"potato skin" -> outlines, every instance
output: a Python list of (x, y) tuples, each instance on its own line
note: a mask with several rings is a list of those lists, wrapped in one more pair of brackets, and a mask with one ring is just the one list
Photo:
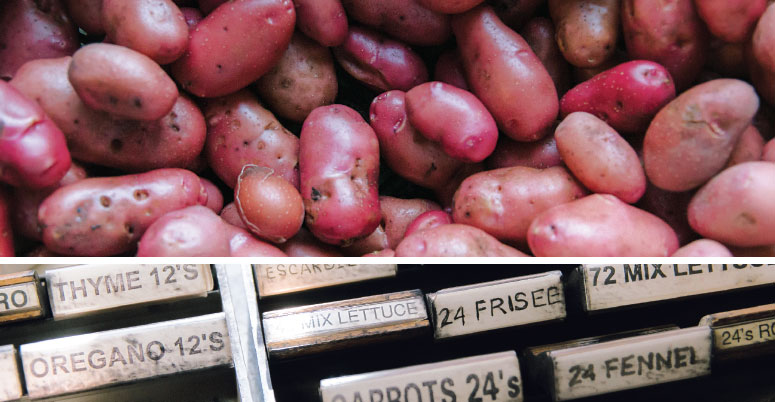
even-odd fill
[(567, 116), (557, 128), (555, 135), (558, 150), (568, 168), (581, 183), (593, 192), (611, 194), (628, 203), (634, 203), (644, 194), (646, 187), (646, 176), (637, 154), (627, 141), (603, 121), (588, 113), (576, 112)]
[(540, 140), (529, 143), (522, 143), (514, 141), (504, 137), (500, 138), (495, 150), (486, 161), (486, 165), (488, 169), (494, 169), (517, 166), (523, 166), (540, 169), (563, 165), (562, 159), (558, 150), (554, 135), (549, 135)]
[(488, 0), (487, 4), (492, 7), (500, 19), (508, 26), (516, 30), (520, 29), (533, 15), (538, 7), (544, 4), (547, 0)]
[(581, 199), (554, 207), (537, 216), (530, 226), (527, 239), (531, 251), (537, 256), (613, 257), (636, 256), (670, 256), (678, 249), (679, 245), (676, 235), (668, 225), (654, 215), (629, 205), (610, 195), (594, 194)]
[(733, 43), (738, 43), (743, 42), (750, 37), (754, 29), (759, 18), (765, 10), (767, 4), (766, 0), (749, 0), (745, 1), (725, 0), (693, 0), (700, 18), (706, 23), (710, 33), (726, 42)]
[(279, 246), (284, 253), (291, 257), (342, 257), (344, 256), (338, 247), (323, 243), (316, 238), (306, 229), (302, 227), (297, 234), (286, 242)]
[(303, 224), (304, 218), (304, 205), (297, 188), (281, 177), (275, 176), (272, 169), (253, 165), (244, 165), (234, 190), (234, 202), (241, 218), (251, 232), (260, 238), (277, 243), (282, 243), (296, 234)]
[(102, 6), (103, 0), (63, 0), (68, 10), (68, 14), (70, 15), (77, 26), (81, 28), (90, 35), (98, 36), (104, 34), (105, 32), (102, 22)]
[(553, 21), (557, 29), (556, 37), (558, 46), (565, 58), (569, 63), (578, 67), (586, 68), (598, 66), (610, 58), (616, 47), (619, 32), (620, 0), (549, 0), (549, 10)]
[(55, 58), (71, 55), (79, 48), (79, 40), (77, 30), (68, 15), (59, 1), (12, 0), (0, 2), (0, 41), (5, 45), (0, 48), (0, 79), (8, 80), (12, 78), (17, 69), (27, 61), (42, 58)]
[(773, 192), (775, 192), (775, 164), (764, 161), (742, 163), (726, 169), (712, 179), (695, 194), (688, 207), (688, 217), (691, 227), (702, 236), (733, 246), (749, 247), (775, 244), (775, 211), (772, 207)]
[(669, 191), (686, 191), (700, 186), (723, 168), (740, 136), (749, 125), (759, 106), (759, 100), (752, 86), (742, 81), (731, 79), (718, 79), (695, 86), (683, 93), (657, 113), (647, 130), (643, 145), (643, 156), (647, 176), (654, 185)]
[(435, 81), (440, 81), (457, 87), (464, 90), (469, 91), (469, 88), (465, 78), (465, 74), (460, 56), (456, 49), (452, 49), (444, 52), (440, 55), (436, 63), (433, 76)]
[(555, 39), (555, 27), (551, 20), (543, 17), (537, 17), (530, 20), (519, 32), (545, 67), (555, 85), (557, 91), (560, 96), (566, 93), (571, 86), (571, 80), (570, 67), (559, 48)]
[(257, 81), (256, 86), (260, 97), (274, 113), (281, 117), (301, 123), (314, 108), (333, 103), (338, 91), (338, 85), (334, 69), (333, 58), (329, 50), (299, 33), (293, 35), (291, 42), (282, 57), (274, 67)]
[(408, 227), (417, 217), (426, 212), (435, 211), (440, 211), (441, 207), (436, 203), (432, 201), (423, 199), (403, 199), (387, 196), (380, 196), (380, 207), (382, 214), (385, 227), (385, 231), (390, 249), (395, 249), (404, 237)]
[(507, 246), (485, 232), (472, 226), (455, 223), (436, 227), (414, 233), (404, 239), (395, 250), (395, 257), (526, 257), (527, 255), (514, 248)]
[(733, 256), (730, 250), (722, 244), (716, 241), (709, 239), (698, 239), (679, 248), (671, 257), (731, 257)]
[(299, 184), (299, 171), (298, 167), (299, 139), (281, 125), (272, 113), (261, 106), (254, 95), (245, 90), (224, 97), (208, 100), (204, 109), (207, 126), (207, 136), (205, 151), (208, 163), (222, 181), (230, 187), (234, 187), (244, 164), (253, 164), (273, 169), (277, 175), (287, 180), (296, 188)]
[(687, 217), (687, 210), (694, 193), (693, 191), (677, 192), (667, 191), (659, 188), (649, 183), (643, 196), (636, 205), (639, 208), (656, 216), (664, 221), (673, 229), (677, 236), (680, 244), (686, 244), (700, 237), (689, 225)]
[(668, 71), (659, 64), (644, 60), (636, 60), (620, 64), (599, 74), (569, 90), (560, 101), (560, 113), (563, 118), (573, 112), (585, 112), (593, 114), (608, 124), (618, 132), (625, 134), (642, 134), (647, 128), (654, 115), (676, 96), (675, 86)]
[(449, 213), (441, 210), (432, 210), (423, 213), (418, 216), (407, 226), (404, 236), (404, 238), (416, 232), (437, 227), (442, 225), (454, 223)]
[(771, 162), (775, 162), (775, 139), (770, 139), (764, 146), (762, 152), (761, 160)]
[(169, 212), (160, 217), (149, 226), (138, 243), (137, 252), (138, 257), (185, 256), (190, 257), (223, 257), (230, 256), (229, 234), (222, 219), (211, 210), (201, 205), (194, 205), (182, 209)]
[(450, 35), (449, 16), (431, 11), (419, 4), (418, 0), (395, 0), (391, 1), (369, 0), (343, 0), (342, 3), (350, 18), (363, 24), (372, 27), (408, 44), (422, 46), (438, 45), (444, 43)]
[(47, 248), (53, 252), (69, 255), (96, 256), (110, 256), (126, 252), (132, 249), (148, 227), (157, 219), (166, 213), (193, 205), (206, 203), (206, 194), (197, 176), (192, 172), (181, 169), (159, 169), (142, 174), (112, 177), (88, 178), (58, 189), (42, 202), (38, 212), (38, 218), (43, 228), (42, 239)]
[(707, 52), (707, 31), (697, 14), (692, 0), (667, 0), (656, 3), (652, 0), (623, 0), (621, 16), (625, 42), (630, 59), (642, 59), (654, 61), (665, 67), (673, 78), (679, 92), (689, 87), (699, 73), (705, 63)]
[(775, 50), (772, 44), (775, 43), (775, 5), (770, 4), (765, 11), (757, 23), (752, 39), (752, 44), (751, 48), (755, 59), (761, 66), (766, 71), (771, 75), (775, 74)]
[(221, 210), (219, 215), (225, 222), (231, 225), (239, 227), (243, 229), (247, 230), (247, 227), (240, 216), (235, 203), (231, 201), (231, 203), (225, 205)]
[(223, 208), (224, 202), (223, 196), (221, 192), (215, 184), (209, 180), (204, 178), (200, 177), (200, 182), (204, 189), (207, 195), (207, 202), (205, 206), (213, 211), (214, 213), (219, 214)]
[(727, 162), (726, 167), (730, 167), (744, 162), (761, 160), (764, 146), (765, 145), (764, 140), (756, 127), (753, 124), (744, 130), (734, 148), (728, 161)]
[(108, 38), (112, 43), (130, 48), (147, 56), (159, 64), (169, 64), (181, 56), (187, 47), (189, 30), (182, 12), (172, 0), (102, 0), (102, 15), (103, 23)]
[(498, 129), (495, 121), (486, 108), (472, 93), (439, 81), (434, 81), (416, 86), (406, 93), (405, 101), (408, 118), (413, 127), (430, 140), (440, 142), (443, 149), (451, 157), (470, 163), (480, 162), (492, 153), (497, 143)]
[(559, 166), (542, 170), (519, 166), (482, 172), (472, 175), (463, 181), (454, 196), (452, 213), (453, 221), (482, 229), (499, 240), (508, 244), (524, 245), (527, 237), (527, 230), (534, 218), (549, 208), (584, 197), (588, 193), (570, 174), (565, 168)]
[(233, 226), (227, 224), (226, 227), (229, 237), (229, 256), (236, 257), (286, 257), (287, 255), (278, 248), (271, 244), (267, 243), (255, 238), (247, 231), (239, 227)]
[(115, 120), (106, 113), (91, 109), (82, 102), (68, 80), (67, 73), (70, 57), (55, 59), (34, 60), (25, 64), (10, 83), (30, 98), (36, 100), (51, 119), (63, 131), (73, 158), (81, 161), (116, 168), (129, 173), (171, 167), (189, 167), (196, 161), (204, 146), (206, 133), (204, 117), (196, 105), (185, 96), (179, 96), (170, 113), (157, 121)]
[(248, 85), (270, 70), (281, 57), (291, 38), (296, 18), (292, 0), (235, 0), (221, 5), (205, 17), (189, 35), (189, 43), (184, 55), (171, 65), (172, 76), (186, 90), (199, 97), (213, 97), (222, 96), (236, 91)]
[(472, 90), (487, 108), (495, 119), (500, 129), (509, 137), (518, 141), (535, 141), (546, 135), (557, 115), (559, 102), (554, 84), (547, 71), (522, 37), (503, 24), (489, 7), (479, 6), (469, 12), (453, 16), (452, 24), (466, 73), (467, 81)]
[(360, 27), (352, 26), (343, 44), (334, 49), (334, 55), (341, 66), (351, 75), (371, 88), (380, 91), (396, 89), (407, 91), (420, 83), (427, 81), (428, 73), (423, 61), (412, 49), (402, 43), (390, 39), (376, 32)]
[(348, 23), (346, 14), (340, 0), (294, 0), (297, 18), (297, 28), (308, 37), (313, 39), (323, 46), (330, 47), (340, 46), (345, 40), (348, 30)]
[(438, 143), (428, 140), (415, 129), (408, 120), (405, 105), (405, 92), (394, 90), (378, 95), (373, 101), (370, 107), (370, 124), (378, 138), (381, 155), (386, 164), (396, 173), (408, 181), (427, 188), (435, 189), (446, 185), (451, 179), (455, 172), (461, 168), (463, 162), (452, 158), (443, 151)]
[(378, 226), (381, 216), (377, 189), (379, 166), (379, 147), (376, 134), (357, 112), (344, 105), (330, 105), (315, 109), (305, 121), (301, 132), (299, 153), (301, 192), (305, 207), (307, 226), (315, 236), (326, 243), (346, 245), (359, 238), (369, 235)]

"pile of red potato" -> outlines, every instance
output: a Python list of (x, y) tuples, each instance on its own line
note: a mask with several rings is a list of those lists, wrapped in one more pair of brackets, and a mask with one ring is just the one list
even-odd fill
[(7, 0), (0, 3), (0, 149), (0, 255), (159, 256), (774, 256), (775, 248), (775, 3), (760, 0), (201, 0)]

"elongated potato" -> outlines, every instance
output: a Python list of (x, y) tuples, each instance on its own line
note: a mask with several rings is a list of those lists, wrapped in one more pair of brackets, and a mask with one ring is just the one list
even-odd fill
[(149, 226), (138, 243), (137, 252), (137, 257), (171, 257), (175, 256), (198, 257), (225, 257), (230, 256), (229, 235), (221, 218), (209, 209), (200, 205), (194, 205), (186, 208), (169, 212), (160, 217)]
[(326, 243), (347, 245), (356, 239), (369, 235), (378, 226), (381, 216), (377, 189), (379, 164), (379, 149), (378, 140), (374, 132), (358, 113), (346, 106), (340, 105), (318, 107), (306, 119), (301, 132), (299, 153), (301, 192), (305, 207), (307, 226), (315, 236)]
[(555, 87), (550, 75), (524, 39), (501, 22), (490, 7), (479, 6), (469, 12), (453, 16), (453, 28), (466, 73), (467, 81), (472, 90), (487, 108), (495, 119), (500, 129), (509, 137), (518, 141), (535, 141), (548, 134), (558, 112), (559, 104)]
[(524, 245), (527, 237), (527, 230), (534, 218), (547, 209), (585, 196), (588, 192), (562, 167), (554, 167), (542, 170), (525, 167), (512, 167), (477, 173), (464, 180), (455, 194), (452, 217), (455, 223), (467, 224), (483, 230), (499, 240), (509, 244)]
[(245, 165), (243, 168), (234, 191), (234, 201), (240, 216), (250, 231), (260, 238), (276, 243), (282, 243), (296, 234), (302, 226), (304, 219), (304, 207), (302, 199), (296, 187), (281, 177), (275, 176), (272, 169), (253, 165)]
[(688, 212), (689, 223), (700, 235), (729, 245), (747, 247), (775, 244), (775, 210), (772, 206), (773, 194), (775, 190), (775, 163), (763, 161), (741, 163), (725, 170), (711, 180), (696, 193), (689, 205)]
[(624, 203), (614, 196), (594, 194), (581, 199), (554, 207), (537, 216), (530, 226), (527, 239), (531, 250), (536, 256), (592, 256), (596, 257), (651, 256), (669, 257), (678, 249), (679, 245), (676, 235), (668, 225), (654, 215)]
[(571, 86), (571, 79), (570, 66), (564, 57), (555, 39), (555, 26), (549, 18), (537, 17), (530, 20), (519, 32), (542, 63), (551, 77), (554, 83), (559, 96), (565, 94)]
[(731, 257), (733, 256), (730, 250), (722, 244), (716, 241), (709, 239), (699, 239), (683, 246), (673, 253), (672, 257)]
[(694, 3), (700, 16), (706, 24), (710, 32), (715, 36), (726, 42), (733, 43), (738, 43), (743, 42), (750, 37), (754, 29), (759, 18), (765, 10), (767, 4), (766, 0), (749, 0), (745, 1), (727, 0), (695, 0)]
[(206, 194), (197, 175), (182, 169), (159, 169), (142, 174), (112, 177), (88, 178), (58, 189), (42, 202), (38, 212), (38, 218), (43, 229), (42, 238), (47, 248), (54, 252), (69, 255), (96, 256), (110, 256), (130, 251), (146, 230), (155, 220), (166, 213), (193, 205), (206, 203)]
[(527, 255), (514, 248), (507, 246), (485, 232), (472, 226), (460, 224), (448, 224), (413, 233), (402, 241), (395, 250), (395, 257), (526, 257)]
[(350, 18), (361, 23), (386, 33), (408, 44), (423, 46), (436, 45), (444, 43), (450, 35), (449, 16), (431, 11), (419, 4), (418, 0), (396, 0), (388, 2), (377, 0), (343, 0), (342, 3)]
[(297, 26), (299, 30), (322, 45), (328, 47), (340, 46), (345, 40), (348, 30), (348, 23), (346, 14), (340, 0), (294, 0), (297, 17)]
[(753, 88), (745, 82), (732, 79), (717, 79), (696, 86), (683, 93), (657, 113), (647, 130), (643, 145), (643, 156), (647, 176), (654, 185), (669, 191), (683, 191), (692, 189), (701, 185), (723, 168), (740, 136), (749, 125), (759, 106), (759, 100)]
[(557, 43), (565, 58), (570, 64), (584, 68), (599, 66), (611, 57), (616, 47), (619, 32), (620, 8), (620, 0), (549, 0), (549, 8), (552, 19), (557, 29), (556, 37)]

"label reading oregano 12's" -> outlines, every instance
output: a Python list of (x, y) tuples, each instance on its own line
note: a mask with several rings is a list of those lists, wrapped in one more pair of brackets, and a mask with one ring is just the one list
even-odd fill
[(586, 310), (594, 311), (716, 292), (762, 285), (775, 284), (775, 264), (611, 264), (609, 265), (584, 265), (580, 268), (583, 280), (584, 301)]

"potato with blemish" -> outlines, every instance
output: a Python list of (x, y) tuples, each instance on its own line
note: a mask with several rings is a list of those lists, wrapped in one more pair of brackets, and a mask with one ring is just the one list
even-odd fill
[(575, 66), (585, 68), (599, 66), (611, 57), (616, 47), (619, 32), (620, 6), (620, 0), (549, 0), (549, 8), (552, 19), (557, 29), (556, 38), (559, 48), (567, 61)]
[(234, 190), (234, 201), (241, 219), (252, 233), (260, 238), (276, 243), (283, 243), (298, 232), (304, 222), (304, 207), (302, 198), (297, 189), (285, 179), (275, 175), (272, 169), (254, 165), (245, 165), (241, 172)]

